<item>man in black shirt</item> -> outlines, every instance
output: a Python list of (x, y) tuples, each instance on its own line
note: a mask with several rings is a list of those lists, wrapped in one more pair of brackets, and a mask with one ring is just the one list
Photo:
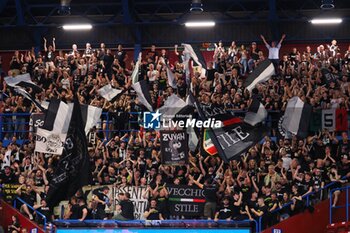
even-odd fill
[(232, 218), (233, 211), (231, 206), (230, 205), (230, 201), (228, 197), (224, 197), (222, 203), (222, 204), (218, 209), (215, 215), (215, 216), (214, 220), (216, 221), (220, 219), (221, 220), (231, 220)]
[(13, 184), (17, 182), (17, 178), (15, 174), (12, 171), (10, 167), (11, 166), (5, 166), (4, 170), (5, 171), (0, 174), (0, 183), (5, 184)]
[(150, 205), (146, 210), (144, 214), (144, 217), (148, 220), (164, 220), (164, 219), (161, 212), (159, 210), (157, 206), (157, 201), (154, 199), (152, 199), (150, 203)]
[(106, 186), (101, 188), (93, 190), (93, 199), (97, 204), (95, 212), (93, 213), (95, 219), (107, 219), (105, 211), (106, 205), (110, 205), (109, 197), (107, 195), (109, 192), (109, 188)]
[[(268, 213), (268, 208), (265, 204), (264, 199), (263, 197), (259, 197), (258, 200), (258, 207), (256, 208), (252, 208), (250, 209), (253, 214), (253, 216), (257, 219), (267, 213)], [(263, 227), (262, 229), (266, 228), (265, 227), (265, 223), (264, 219), (262, 221)]]
[[(47, 205), (46, 200), (42, 199), (40, 204), (38, 205), (34, 205), (34, 209), (38, 211), (39, 213), (43, 214), (46, 218), (47, 222), (51, 222), (53, 220), (53, 216), (52, 211)], [(37, 215), (36, 217), (36, 221), (40, 224), (42, 224), (44, 223), (43, 218), (41, 215)]]
[[(33, 218), (32, 214), (29, 209), (27, 205), (31, 206), (33, 207), (35, 203), (36, 198), (36, 194), (33, 190), (31, 186), (23, 184), (15, 191), (26, 204), (22, 204), (20, 208), (20, 211), (23, 212), (28, 215), (29, 219), (32, 220), (33, 220)], [(22, 189), (25, 185), (26, 189), (25, 192), (22, 192)]]
[(119, 44), (117, 48), (117, 49), (116, 53), (114, 57), (116, 58), (114, 59), (117, 59), (120, 66), (125, 69), (125, 67), (126, 63), (125, 63), (128, 57), (127, 53), (123, 50), (123, 48), (121, 44)]
[(216, 202), (217, 198), (217, 194), (218, 190), (217, 186), (214, 184), (213, 183), (211, 179), (206, 179), (204, 183), (205, 184), (202, 184), (193, 178), (194, 177), (190, 175), (189, 178), (192, 182), (198, 186), (199, 188), (204, 189), (204, 193), (206, 201), (204, 208), (204, 217), (209, 220), (214, 218), (214, 215), (216, 211), (216, 207), (217, 203)]
[(119, 205), (116, 206), (116, 210), (118, 211), (122, 211), (120, 213), (116, 215), (114, 219), (119, 220), (134, 220), (134, 206), (132, 202), (131, 200), (130, 202), (130, 193), (128, 193), (122, 194), (124, 193), (120, 194), (120, 200)]
[(86, 205), (85, 200), (83, 198), (79, 198), (78, 201), (78, 212), (77, 219), (78, 217), (79, 221), (83, 221), (87, 218), (88, 214), (88, 209)]

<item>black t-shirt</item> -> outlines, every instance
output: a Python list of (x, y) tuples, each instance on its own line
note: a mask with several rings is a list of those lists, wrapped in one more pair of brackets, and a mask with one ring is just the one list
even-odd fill
[(147, 218), (147, 220), (159, 220), (159, 216), (160, 212), (158, 209), (159, 208), (150, 208), (150, 207), (145, 210), (147, 211), (151, 211), (151, 212)]
[(207, 80), (209, 81), (213, 81), (214, 80), (214, 76), (215, 72), (216, 72), (218, 71), (214, 68), (212, 69), (208, 69), (207, 72)]
[(71, 210), (70, 210), (71, 212), (70, 219), (79, 219), (79, 205), (77, 204), (75, 204), (71, 206)]
[(6, 184), (12, 184), (16, 183), (17, 179), (16, 175), (12, 173), (11, 173), (8, 175), (7, 175), (4, 173), (3, 172), (0, 176), (1, 183)]
[(219, 212), (218, 219), (224, 220), (229, 218), (232, 217), (233, 213), (233, 211), (231, 207), (229, 206), (231, 205), (222, 205), (217, 211)]
[[(52, 220), (51, 219), (52, 212), (50, 208), (47, 206), (45, 207), (41, 207), (37, 209), (38, 211), (39, 212), (45, 216), (47, 220), (48, 221)], [(42, 223), (43, 221), (42, 217), (38, 215), (37, 217), (39, 221), (39, 223)]]
[(260, 212), (264, 212), (262, 213), (265, 214), (268, 212), (268, 207), (265, 205), (261, 207), (259, 207), (255, 210), (260, 213)]
[[(97, 189), (93, 191), (94, 196), (95, 195), (101, 200), (107, 203), (108, 201), (109, 203), (109, 199), (108, 196), (103, 193), (102, 190), (103, 189)], [(101, 203), (98, 203), (97, 206), (98, 209), (103, 209), (103, 210), (105, 209), (105, 205)]]
[(204, 193), (206, 200), (206, 202), (216, 202), (217, 200), (216, 191), (217, 193), (217, 187), (213, 185), (209, 186), (204, 186)]
[(115, 55), (115, 57), (118, 61), (120, 65), (124, 68), (125, 68), (125, 64), (124, 60), (126, 55), (126, 52), (124, 51), (117, 51)]
[(121, 210), (121, 215), (125, 218), (131, 220), (135, 219), (134, 218), (134, 207), (133, 203), (129, 200), (126, 201), (124, 200), (120, 202)]
[(36, 193), (33, 191), (32, 191), (28, 194), (25, 192), (24, 191), (21, 195), (21, 197), (23, 200), (24, 201), (31, 206), (34, 206), (35, 200), (36, 202)]
[(86, 205), (85, 204), (81, 206), (79, 204), (77, 208), (78, 209), (78, 213), (77, 218), (80, 219), (83, 217), (83, 211), (84, 209), (88, 210)]

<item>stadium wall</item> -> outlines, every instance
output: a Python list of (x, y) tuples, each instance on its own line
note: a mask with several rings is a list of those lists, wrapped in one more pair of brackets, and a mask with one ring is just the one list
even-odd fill
[(12, 224), (11, 216), (16, 215), (18, 216), (21, 227), (21, 229), (26, 228), (28, 233), (44, 233), (44, 231), (37, 225), (32, 221), (25, 217), (17, 210), (1, 199), (0, 202), (1, 207), (0, 210), (0, 224), (4, 229), (6, 233), (7, 231), (7, 226)]

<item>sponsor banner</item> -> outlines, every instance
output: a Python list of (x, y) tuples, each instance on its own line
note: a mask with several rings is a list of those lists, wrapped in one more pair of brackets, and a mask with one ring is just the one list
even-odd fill
[(201, 216), (204, 210), (205, 198), (204, 193), (204, 189), (201, 189), (195, 186), (179, 185), (168, 185), (167, 188), (169, 195), (169, 210), (171, 215), (195, 216)]
[(130, 193), (130, 200), (133, 202), (134, 206), (134, 213), (135, 219), (141, 220), (145, 220), (143, 215), (148, 205), (148, 192), (146, 192), (147, 188), (147, 187), (126, 186), (124, 187), (115, 187), (114, 192), (115, 190), (114, 196), (116, 204), (117, 206), (118, 202), (118, 194), (121, 193)]
[(169, 131), (162, 131), (160, 132), (161, 136), (161, 145), (162, 163), (168, 165), (183, 165), (187, 163), (188, 157), (188, 135), (185, 130), (173, 130)]
[(46, 129), (37, 128), (36, 142), (35, 151), (37, 152), (54, 154), (61, 155), (63, 151), (64, 145), (66, 138), (67, 134), (57, 133), (53, 133), (52, 131), (44, 130)]

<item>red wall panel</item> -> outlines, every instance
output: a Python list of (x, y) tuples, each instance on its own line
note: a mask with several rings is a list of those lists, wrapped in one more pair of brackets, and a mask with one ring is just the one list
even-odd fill
[(0, 207), (1, 205), (0, 212), (0, 223), (3, 227), (6, 233), (8, 225), (11, 225), (12, 221), (11, 218), (13, 215), (17, 215), (19, 217), (19, 221), (21, 226), (21, 229), (26, 228), (27, 232), (31, 232), (32, 229), (37, 229), (37, 233), (44, 233), (44, 231), (37, 225), (24, 216), (17, 210), (12, 207), (7, 203), (5, 201), (1, 200)]
[[(325, 232), (326, 227), (329, 222), (329, 200), (326, 200), (316, 205), (315, 209), (313, 213), (310, 213), (306, 210), (305, 213), (301, 214), (291, 217), (284, 221), (272, 227), (261, 232), (264, 233), (272, 233), (274, 229), (281, 229), (283, 233), (318, 233)], [(333, 211), (333, 223), (345, 221), (345, 209), (343, 208), (341, 209), (336, 209), (336, 211)], [(340, 197), (338, 205), (345, 205), (346, 196), (344, 191)]]

